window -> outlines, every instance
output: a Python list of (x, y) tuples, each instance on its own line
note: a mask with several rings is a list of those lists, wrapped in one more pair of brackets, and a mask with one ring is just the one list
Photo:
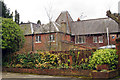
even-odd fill
[(93, 43), (97, 43), (97, 37), (94, 36), (93, 39)]
[(36, 36), (36, 41), (37, 43), (41, 42), (41, 36)]
[(76, 43), (78, 43), (78, 37), (80, 36), (76, 36)]
[(99, 43), (103, 43), (103, 36), (99, 36)]
[(55, 39), (54, 35), (50, 35), (50, 41), (53, 42), (55, 41)]
[(81, 43), (85, 43), (86, 41), (86, 40), (85, 36), (76, 36), (76, 43), (79, 43), (77, 44)]

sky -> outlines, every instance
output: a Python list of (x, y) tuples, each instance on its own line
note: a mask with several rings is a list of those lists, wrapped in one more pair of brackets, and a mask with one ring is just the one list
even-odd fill
[(52, 19), (52, 21), (55, 21), (62, 11), (68, 11), (71, 16), (75, 22), (78, 18), (78, 17), (82, 20), (90, 19), (103, 18), (107, 17), (106, 15), (106, 11), (109, 10), (111, 10), (112, 13), (117, 13), (118, 11), (118, 3), (120, 0), (4, 0), (4, 2), (7, 6), (7, 8), (10, 8), (11, 12), (15, 12), (16, 9), (20, 15), (20, 21), (25, 22), (25, 23), (29, 21), (32, 22), (37, 23), (38, 20), (40, 20), (42, 24), (45, 24), (49, 22), (49, 19), (48, 14)]

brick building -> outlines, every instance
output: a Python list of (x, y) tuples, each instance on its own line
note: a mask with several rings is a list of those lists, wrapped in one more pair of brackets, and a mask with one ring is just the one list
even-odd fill
[[(120, 32), (118, 28), (119, 28), (117, 23), (111, 19), (109, 18), (101, 18), (97, 19), (83, 20), (78, 19), (77, 21), (73, 21), (73, 20), (68, 12), (69, 11), (63, 11), (65, 12), (61, 12), (61, 13), (58, 17), (55, 22), (51, 22), (47, 24), (42, 25), (29, 22), (27, 23), (20, 24), (21, 28), (23, 29), (26, 40), (24, 47), (24, 51), (39, 50), (56, 50), (60, 51), (62, 50), (79, 49), (85, 49), (96, 48), (107, 45), (109, 41), (109, 44), (115, 44), (115, 41), (118, 36), (120, 36)], [(108, 35), (107, 36), (107, 31), (110, 34)], [(109, 40), (108, 39), (109, 36)]]

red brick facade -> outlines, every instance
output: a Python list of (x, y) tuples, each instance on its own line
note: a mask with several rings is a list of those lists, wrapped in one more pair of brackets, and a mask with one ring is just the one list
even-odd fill
[[(89, 36), (85, 36), (85, 43), (81, 43), (77, 44), (76, 42), (76, 45), (85, 45), (91, 47), (98, 47), (105, 46), (107, 44), (107, 40), (104, 34), (103, 36), (102, 34), (103, 38), (103, 43), (99, 43), (99, 36), (102, 36), (100, 35), (93, 35)], [(93, 37), (97, 37), (97, 43), (94, 43), (93, 41)]]
[[(79, 44), (75, 42), (75, 37), (72, 39), (75, 44), (78, 45), (84, 45), (89, 47), (98, 48), (99, 47), (108, 45), (107, 35), (105, 34), (100, 35), (102, 34), (95, 34), (97, 35), (93, 35), (85, 36), (85, 43), (79, 43)], [(109, 39), (109, 44), (111, 45), (115, 45), (116, 42), (117, 34), (110, 34)], [(103, 42), (99, 42), (99, 37), (103, 36), (101, 37), (103, 37)], [(97, 37), (97, 43), (93, 42), (93, 38), (96, 37)]]
[[(85, 36), (86, 38), (85, 43), (81, 43), (77, 44), (75, 42), (75, 36), (73, 37), (70, 36), (72, 35), (61, 33), (50, 33), (52, 34), (50, 35), (54, 35), (54, 39), (56, 39), (52, 42), (51, 43), (51, 50), (55, 50), (59, 51), (64, 50), (68, 50), (72, 49), (74, 45), (80, 46), (79, 47), (79, 48), (77, 46), (77, 50), (78, 49), (84, 49), (84, 47), (80, 47), (81, 46), (85, 46), (93, 48), (94, 48), (98, 47), (97, 48), (102, 46), (106, 46), (107, 44), (107, 39), (106, 35), (101, 35), (104, 37), (103, 38), (103, 43), (99, 43), (99, 36), (102, 36), (100, 35), (97, 35)], [(34, 51), (39, 50), (49, 50), (50, 41), (49, 40), (49, 36), (50, 34), (46, 33), (44, 34), (34, 34), (33, 39), (33, 46), (32, 43), (32, 35), (26, 35), (25, 38), (26, 39), (24, 47), (22, 50), (22, 51), (29, 52), (27, 51), (32, 51), (32, 45), (34, 49)], [(116, 38), (117, 38), (115, 34), (114, 33), (115, 37), (113, 40), (112, 37), (113, 35), (110, 36), (110, 44), (115, 44), (115, 42)], [(41, 40), (40, 42), (36, 42), (36, 36), (41, 36)], [(97, 37), (97, 43), (94, 43), (93, 41), (93, 37)], [(72, 42), (72, 44), (68, 44), (71, 42)]]
[[(63, 47), (62, 42), (63, 41), (65, 41), (70, 42), (71, 40), (71, 38), (69, 34), (59, 33), (49, 33), (51, 34), (46, 33), (44, 34), (34, 34), (33, 37), (33, 42), (32, 39), (32, 35), (26, 35), (25, 38), (25, 42), (24, 47), (19, 51), (20, 53), (23, 52), (21, 53), (28, 52), (34, 50), (34, 51), (39, 50), (49, 50), (50, 44), (51, 42), (51, 50), (57, 50), (61, 51), (62, 49), (62, 45)], [(41, 36), (41, 41), (40, 42), (36, 42), (36, 36)], [(54, 35), (54, 41), (50, 41), (49, 38), (50, 35)]]
[(118, 68), (120, 71), (120, 38), (119, 38), (117, 39), (116, 40), (116, 48), (118, 56)]

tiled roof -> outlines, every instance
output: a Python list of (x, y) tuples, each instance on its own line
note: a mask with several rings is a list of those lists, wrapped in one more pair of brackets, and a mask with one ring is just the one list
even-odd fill
[(110, 33), (119, 32), (118, 29), (118, 24), (113, 20), (109, 18), (100, 18), (98, 19), (94, 19), (88, 20), (78, 21), (72, 22), (71, 31), (72, 31), (72, 35), (82, 35), (93, 34), (97, 34), (106, 33), (106, 29), (108, 26), (109, 32)]
[(29, 22), (30, 23), (24, 23), (20, 25), (24, 32), (24, 35), (28, 35), (33, 33), (34, 31), (34, 34), (46, 33), (53, 32), (65, 32), (63, 31), (62, 31), (62, 27), (61, 23), (63, 22), (66, 23), (66, 33), (70, 34), (71, 33), (73, 35), (84, 35), (93, 34), (97, 34), (106, 33), (106, 29), (108, 26), (109, 32), (110, 33), (120, 32), (120, 29), (118, 29), (118, 24), (113, 20), (109, 18), (103, 18), (95, 19), (87, 20), (77, 21), (73, 21), (69, 13), (67, 12), (69, 11), (63, 11), (65, 12), (61, 12), (61, 13), (58, 18), (57, 18), (55, 22), (51, 22), (51, 26), (50, 27), (50, 23), (42, 25), (37, 24)]
[(20, 24), (20, 26), (24, 33), (24, 35), (27, 35), (32, 34), (31, 28), (31, 24), (29, 23), (22, 23), (24, 24)]
[[(24, 35), (29, 35), (29, 34), (33, 34), (34, 31), (34, 34), (39, 34), (39, 33), (49, 33), (49, 32), (63, 32), (61, 31), (61, 26), (58, 23), (55, 22), (51, 22), (51, 24), (49, 23), (48, 24), (40, 25), (39, 24), (35, 24), (35, 23), (23, 23), (23, 24), (20, 24), (21, 29), (24, 31)], [(50, 26), (51, 25), (51, 26)]]
[(55, 22), (51, 22), (51, 25), (50, 23), (38, 26), (34, 28), (35, 30), (35, 34), (42, 33), (57, 32), (60, 32), (62, 30), (60, 28), (61, 26)]

